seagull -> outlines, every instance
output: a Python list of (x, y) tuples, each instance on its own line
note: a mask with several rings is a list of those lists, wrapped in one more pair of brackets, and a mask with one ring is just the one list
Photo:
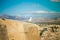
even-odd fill
[(31, 22), (32, 21), (32, 17), (30, 17), (28, 21)]

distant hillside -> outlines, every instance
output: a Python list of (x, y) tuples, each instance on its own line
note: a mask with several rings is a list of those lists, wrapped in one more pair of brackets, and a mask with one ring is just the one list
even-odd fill
[(12, 19), (15, 20), (25, 20), (25, 18), (24, 17), (16, 16), (12, 16), (4, 14), (5, 15), (0, 15), (0, 18)]
[[(31, 19), (31, 23), (42, 24), (60, 24), (60, 18), (54, 19), (45, 18), (41, 17), (43, 18), (33, 18)], [(12, 16), (4, 14), (5, 15), (0, 15), (0, 18), (4, 18), (9, 19), (22, 21), (29, 22), (28, 20), (31, 18), (27, 18), (20, 16)]]

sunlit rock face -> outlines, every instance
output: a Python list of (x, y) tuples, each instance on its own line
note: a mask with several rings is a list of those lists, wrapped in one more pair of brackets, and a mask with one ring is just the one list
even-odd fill
[(6, 19), (0, 19), (0, 33), (1, 37), (0, 35), (0, 40), (40, 40), (39, 30), (39, 26), (38, 26), (35, 24), (28, 23), (19, 21)]
[(19, 21), (13, 20), (3, 18), (1, 19), (0, 20), (0, 40), (60, 40), (60, 25), (52, 24), (40, 24), (39, 26), (35, 24), (23, 22)]

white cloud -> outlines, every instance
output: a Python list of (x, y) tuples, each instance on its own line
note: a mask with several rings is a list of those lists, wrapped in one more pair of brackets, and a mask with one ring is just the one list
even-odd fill
[(27, 12), (20, 12), (23, 13), (27, 13), (25, 14), (32, 13), (60, 13), (60, 12), (48, 11), (29, 11)]

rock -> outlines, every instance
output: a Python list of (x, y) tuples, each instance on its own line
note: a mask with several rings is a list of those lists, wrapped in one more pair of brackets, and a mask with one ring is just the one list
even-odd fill
[[(6, 32), (5, 33), (6, 33), (6, 35), (3, 35), (1, 34), (2, 36), (0, 36), (0, 40), (3, 40), (4, 39), (4, 40), (40, 40), (40, 35), (39, 35), (39, 31), (38, 30), (40, 29), (38, 28), (39, 26), (35, 24), (32, 24), (32, 23), (21, 22), (22, 21), (10, 20), (10, 19), (5, 19), (5, 21), (4, 20), (0, 19), (0, 24), (2, 24), (2, 25), (6, 25)], [(4, 37), (2, 37), (2, 36), (6, 36), (7, 35), (7, 37), (4, 39)], [(2, 31), (0, 31), (1, 33)], [(1, 27), (1, 26), (0, 26)], [(3, 27), (4, 27), (4, 26)], [(4, 29), (3, 29), (4, 30)], [(2, 37), (2, 38), (1, 37)]]

